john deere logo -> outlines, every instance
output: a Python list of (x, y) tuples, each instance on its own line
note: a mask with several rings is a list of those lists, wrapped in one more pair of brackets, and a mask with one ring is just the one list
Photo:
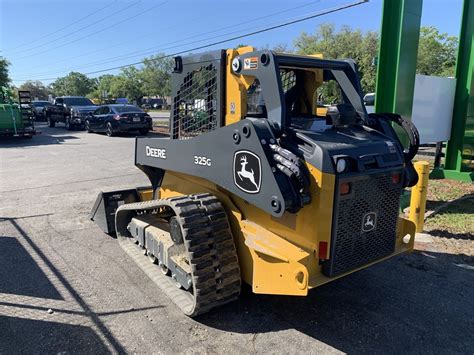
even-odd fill
[(248, 193), (254, 194), (260, 192), (261, 180), (261, 165), (260, 158), (255, 154), (249, 151), (237, 151), (234, 155), (233, 168), (234, 182), (237, 187), (242, 190)]
[(364, 232), (368, 232), (373, 230), (376, 228), (377, 216), (376, 212), (369, 212), (364, 215), (362, 221), (362, 231)]

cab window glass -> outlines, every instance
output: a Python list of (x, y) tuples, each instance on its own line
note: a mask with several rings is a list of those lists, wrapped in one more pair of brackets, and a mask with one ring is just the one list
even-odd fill
[(337, 105), (343, 103), (342, 93), (338, 83), (334, 80), (329, 80), (323, 82), (321, 86), (319, 86), (316, 92), (317, 94), (317, 104), (320, 106)]

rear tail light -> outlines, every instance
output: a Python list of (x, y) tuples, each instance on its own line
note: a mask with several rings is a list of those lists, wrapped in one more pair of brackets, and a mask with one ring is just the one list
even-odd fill
[(349, 194), (351, 189), (350, 185), (351, 184), (347, 182), (343, 182), (342, 184), (341, 182), (339, 189), (340, 195), (345, 195)]
[(120, 120), (121, 118), (121, 116), (117, 114), (113, 116), (113, 119), (116, 120)]
[(391, 177), (392, 183), (394, 184), (398, 184), (400, 182), (401, 178), (401, 174), (399, 173), (393, 173)]
[(327, 259), (328, 243), (329, 242), (322, 241), (320, 242), (319, 243), (318, 257), (320, 260), (324, 260)]

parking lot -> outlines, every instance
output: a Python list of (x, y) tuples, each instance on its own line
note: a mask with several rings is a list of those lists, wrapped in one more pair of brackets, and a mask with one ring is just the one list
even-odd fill
[(51, 128), (39, 123), (38, 128), (42, 133), (30, 140), (12, 139), (0, 142), (0, 325), (0, 353), (121, 352), (158, 352), (305, 353), (330, 352), (373, 353), (472, 353), (474, 349), (474, 262), (472, 257), (430, 252), (419, 252), (399, 257), (336, 281), (312, 291), (307, 298), (255, 295), (244, 287), (240, 300), (194, 319), (187, 318), (124, 253), (116, 241), (106, 235), (87, 217), (98, 192), (147, 185), (147, 179), (134, 165), (134, 136), (109, 137), (78, 131), (66, 131), (63, 127)]

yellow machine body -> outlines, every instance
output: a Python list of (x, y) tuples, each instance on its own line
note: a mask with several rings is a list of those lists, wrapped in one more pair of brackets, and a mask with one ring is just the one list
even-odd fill
[(165, 198), (196, 193), (208, 192), (218, 197), (226, 208), (237, 249), (243, 280), (251, 285), (254, 293), (290, 295), (307, 295), (309, 289), (316, 287), (396, 255), (413, 249), (415, 230), (414, 223), (402, 217), (399, 217), (395, 252), (390, 256), (333, 278), (325, 277), (321, 270), (319, 255), (319, 242), (327, 242), (327, 252), (330, 246), (334, 188), (334, 176), (322, 173), (316, 169), (309, 167), (313, 178), (311, 189), (313, 198), (312, 203), (296, 214), (286, 213), (280, 218), (275, 218), (207, 181), (196, 177), (170, 172), (166, 174), (160, 192), (160, 198)]
[[(312, 198), (311, 203), (296, 213), (285, 212), (281, 218), (276, 218), (212, 183), (201, 178), (170, 171), (166, 173), (159, 191), (159, 198), (167, 198), (182, 195), (207, 192), (216, 196), (226, 208), (237, 249), (243, 280), (252, 286), (253, 292), (257, 293), (307, 296), (308, 290), (396, 255), (413, 249), (416, 224), (400, 216), (397, 227), (396, 249), (391, 255), (372, 263), (335, 277), (326, 277), (321, 270), (321, 261), (329, 258), (333, 215), (333, 205), (336, 177), (331, 174), (324, 173), (307, 163), (311, 178), (310, 194)], [(231, 72), (231, 63), (236, 56), (253, 51), (253, 47), (244, 47), (227, 51), (226, 80), (226, 109), (225, 124), (230, 125), (244, 118), (246, 114), (246, 91), (254, 80), (250, 77), (242, 76), (238, 77)], [(308, 74), (308, 83), (305, 88), (313, 97), (317, 88), (322, 82), (321, 74), (316, 70), (310, 70)], [(325, 114), (326, 108), (314, 104), (313, 113)], [(324, 250), (319, 250), (324, 243)]]

